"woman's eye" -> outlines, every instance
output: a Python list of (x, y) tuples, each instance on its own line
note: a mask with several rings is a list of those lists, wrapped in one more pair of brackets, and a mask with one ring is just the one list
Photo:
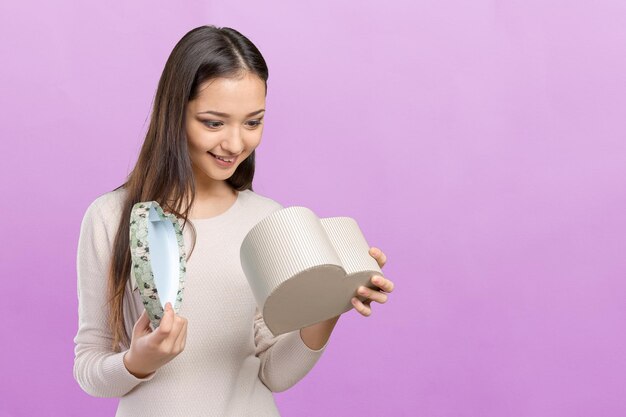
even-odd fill
[(209, 121), (203, 120), (202, 123), (211, 128), (215, 128), (219, 127), (222, 123), (223, 122)]
[[(201, 122), (210, 128), (216, 129), (214, 128), (218, 128), (224, 123), (217, 121), (209, 121), (205, 120)], [(249, 126), (254, 127), (256, 127), (262, 124), (262, 120), (255, 120), (250, 122)]]

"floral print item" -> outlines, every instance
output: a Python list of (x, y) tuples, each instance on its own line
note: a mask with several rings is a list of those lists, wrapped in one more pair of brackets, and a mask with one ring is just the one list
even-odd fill
[(157, 328), (164, 313), (164, 306), (167, 300), (161, 300), (155, 283), (153, 266), (168, 264), (157, 259), (152, 260), (150, 256), (160, 256), (154, 249), (151, 255), (149, 240), (149, 231), (153, 226), (148, 222), (170, 222), (174, 229), (166, 226), (165, 230), (173, 230), (175, 235), (178, 248), (178, 254), (166, 253), (167, 256), (178, 256), (178, 289), (172, 306), (177, 314), (182, 301), (186, 268), (184, 241), (182, 231), (177, 219), (173, 214), (164, 212), (159, 204), (155, 201), (136, 203), (132, 209), (129, 226), (131, 259), (131, 275), (136, 282), (153, 330)]

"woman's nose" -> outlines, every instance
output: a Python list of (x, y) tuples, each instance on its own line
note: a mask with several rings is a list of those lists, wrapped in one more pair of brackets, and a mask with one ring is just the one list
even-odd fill
[(243, 151), (244, 147), (243, 135), (238, 131), (234, 131), (222, 144), (222, 148), (229, 152), (231, 154), (237, 155)]
[(232, 141), (228, 141), (224, 143), (221, 146), (224, 151), (230, 155), (238, 155), (243, 152), (243, 146), (240, 145), (241, 142), (233, 143)]

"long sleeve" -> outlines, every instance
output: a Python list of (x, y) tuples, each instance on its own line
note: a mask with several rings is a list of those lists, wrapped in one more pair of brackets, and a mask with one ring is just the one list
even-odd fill
[(287, 390), (299, 381), (313, 368), (324, 351), (330, 340), (319, 350), (312, 350), (303, 341), (298, 330), (274, 336), (266, 325), (261, 312), (257, 308), (254, 321), (255, 354), (261, 361), (259, 372), (259, 379), (273, 392), (281, 392)]
[(115, 217), (100, 196), (88, 207), (81, 223), (77, 254), (78, 331), (74, 339), (75, 347), (75, 355), (73, 371), (74, 378), (85, 392), (96, 397), (121, 397), (142, 382), (152, 379), (156, 372), (143, 379), (137, 378), (128, 371), (123, 362), (123, 356), (127, 350), (118, 353), (111, 350), (112, 336), (107, 325), (109, 308), (106, 303), (108, 271), (111, 258), (114, 233), (112, 226), (116, 227), (118, 222), (105, 216)]

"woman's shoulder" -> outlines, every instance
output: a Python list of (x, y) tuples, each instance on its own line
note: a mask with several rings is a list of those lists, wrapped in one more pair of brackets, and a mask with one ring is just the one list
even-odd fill
[(240, 192), (245, 204), (257, 210), (260, 209), (264, 209), (270, 212), (284, 208), (282, 204), (266, 195), (260, 194), (250, 189), (247, 189)]
[(109, 220), (115, 220), (119, 219), (125, 199), (127, 191), (124, 187), (121, 187), (98, 195), (88, 206), (85, 213), (85, 218), (89, 218), (91, 219), (95, 216), (101, 217), (105, 222)]

